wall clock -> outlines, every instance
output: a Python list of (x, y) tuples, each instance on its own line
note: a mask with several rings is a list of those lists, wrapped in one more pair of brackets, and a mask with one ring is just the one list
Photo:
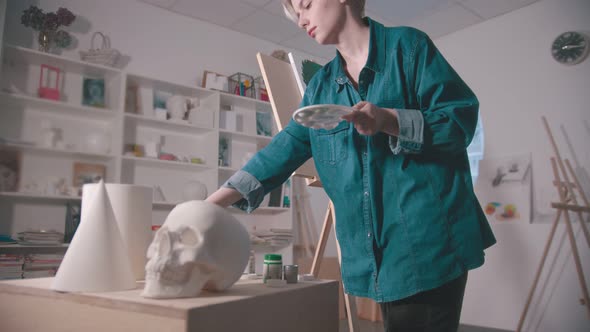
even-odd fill
[(561, 34), (555, 39), (552, 45), (551, 50), (554, 59), (560, 63), (567, 65), (574, 65), (583, 61), (588, 55), (590, 48), (590, 41), (587, 35), (573, 31), (569, 31)]

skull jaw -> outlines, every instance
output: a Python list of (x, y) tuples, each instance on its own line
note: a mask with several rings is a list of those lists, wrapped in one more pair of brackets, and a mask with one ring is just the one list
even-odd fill
[(205, 283), (205, 281), (201, 281), (200, 284), (196, 283), (189, 283), (184, 285), (180, 284), (176, 285), (170, 285), (162, 283), (159, 280), (155, 279), (152, 280), (146, 279), (145, 287), (141, 295), (146, 298), (161, 299), (181, 298), (192, 297), (196, 297), (200, 294), (202, 287)]
[(190, 273), (190, 277), (179, 280), (171, 280), (165, 277), (167, 273), (152, 273), (148, 272), (146, 276), (144, 289), (140, 295), (147, 298), (162, 299), (177, 298), (196, 297), (199, 295), (205, 284), (209, 281), (210, 273), (206, 273), (196, 265)]

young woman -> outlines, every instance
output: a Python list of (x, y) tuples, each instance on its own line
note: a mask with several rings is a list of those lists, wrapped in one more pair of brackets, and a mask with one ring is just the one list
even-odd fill
[(283, 0), (286, 14), (320, 44), (334, 44), (338, 51), (334, 59), (323, 67), (308, 84), (301, 106), (320, 104), (352, 105), (355, 111), (344, 116), (336, 128), (330, 130), (305, 128), (293, 121), (207, 200), (225, 206), (232, 204), (250, 212), (259, 205), (264, 195), (283, 182), (306, 160), (313, 157), (321, 181), (336, 210), (336, 232), (342, 255), (341, 268), (344, 287), (347, 294), (371, 298), (380, 303), (386, 331), (457, 331), (468, 270), (481, 266), (484, 261), (484, 249), (494, 244), (495, 240), (473, 191), (466, 149), (473, 136), (478, 116), (478, 100), (423, 32), (407, 27), (387, 27), (364, 16), (364, 0)]

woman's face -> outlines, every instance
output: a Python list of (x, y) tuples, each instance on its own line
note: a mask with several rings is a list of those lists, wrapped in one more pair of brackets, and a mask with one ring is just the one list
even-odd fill
[(293, 7), (298, 15), (299, 19), (298, 23), (299, 27), (305, 30), (311, 38), (315, 39), (320, 44), (337, 44), (339, 33), (342, 31), (346, 13), (344, 4), (344, 0), (292, 0)]

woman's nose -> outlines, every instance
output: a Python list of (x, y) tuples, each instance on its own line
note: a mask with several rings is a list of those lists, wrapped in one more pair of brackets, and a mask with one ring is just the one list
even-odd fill
[(309, 23), (307, 18), (305, 18), (302, 14), (299, 18), (298, 24), (300, 28), (305, 30)]

